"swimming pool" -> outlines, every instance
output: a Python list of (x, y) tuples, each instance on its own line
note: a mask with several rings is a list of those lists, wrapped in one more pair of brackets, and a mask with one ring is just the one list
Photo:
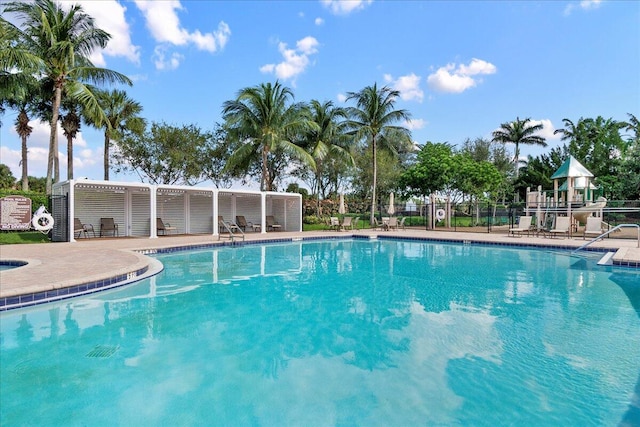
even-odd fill
[(623, 420), (639, 424), (640, 354), (640, 278), (637, 270), (595, 266), (595, 261), (547, 251), (424, 242), (362, 239), (251, 245), (158, 255), (165, 268), (160, 275), (118, 290), (0, 314), (0, 424), (7, 425), (435, 425), (617, 425)]

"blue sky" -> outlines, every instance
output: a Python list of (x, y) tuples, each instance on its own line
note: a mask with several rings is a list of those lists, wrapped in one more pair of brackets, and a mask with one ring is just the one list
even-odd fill
[[(328, 100), (346, 107), (345, 95), (375, 83), (397, 89), (402, 93), (397, 106), (410, 111), (413, 120), (408, 124), (417, 143), (429, 141), (460, 144), (467, 138), (488, 137), (501, 123), (528, 117), (544, 125), (543, 134), (551, 148), (562, 144), (553, 130), (563, 127), (562, 118), (597, 117), (627, 120), (627, 113), (640, 114), (640, 1), (331, 1), (127, 1), (78, 1), (113, 38), (105, 50), (94, 55), (94, 63), (126, 74), (136, 83), (126, 90), (129, 96), (142, 104), (145, 119), (178, 125), (193, 124), (210, 131), (221, 118), (222, 102), (233, 99), (241, 88), (279, 80), (294, 91), (297, 101)], [(99, 132), (84, 125), (74, 152), (74, 176), (102, 179), (103, 136)], [(20, 141), (12, 126), (17, 113), (6, 111), (0, 131), (0, 161), (10, 166), (15, 177), (20, 177)], [(45, 176), (49, 125), (33, 122), (34, 131), (29, 140), (29, 175)], [(61, 177), (66, 177), (66, 146), (60, 132)], [(547, 149), (521, 147), (522, 156), (539, 154)], [(136, 177), (111, 173), (111, 180), (135, 181)]]

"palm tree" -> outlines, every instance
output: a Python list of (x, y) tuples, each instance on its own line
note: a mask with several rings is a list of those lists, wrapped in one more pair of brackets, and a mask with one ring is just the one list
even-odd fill
[(238, 165), (248, 165), (258, 156), (261, 163), (261, 173), (260, 190), (272, 191), (276, 172), (270, 167), (271, 159), (278, 153), (285, 153), (297, 158), (305, 164), (315, 166), (314, 158), (300, 146), (292, 142), (299, 139), (308, 129), (316, 127), (302, 104), (291, 103), (294, 97), (293, 92), (276, 81), (275, 84), (268, 83), (246, 88), (240, 90), (236, 100), (226, 101), (223, 105), (223, 117), (225, 121), (229, 137), (240, 144), (239, 148), (234, 151), (229, 160), (227, 166), (232, 168)]
[(373, 223), (375, 213), (377, 181), (377, 152), (378, 146), (391, 146), (388, 136), (393, 133), (396, 137), (399, 133), (409, 139), (411, 134), (408, 129), (392, 124), (411, 119), (409, 112), (403, 109), (395, 109), (395, 103), (401, 93), (386, 86), (380, 89), (375, 85), (366, 87), (359, 92), (348, 92), (347, 100), (355, 99), (356, 107), (351, 107), (347, 110), (349, 118), (347, 125), (350, 130), (349, 134), (355, 137), (355, 141), (365, 141), (371, 145), (372, 157), (372, 168), (373, 174), (372, 178), (371, 205), (370, 222)]
[(61, 124), (63, 132), (67, 139), (67, 180), (73, 180), (73, 142), (81, 128), (81, 122), (80, 118), (76, 113), (77, 105), (70, 103), (64, 107), (69, 112), (61, 117)]
[(339, 120), (346, 118), (346, 112), (343, 108), (335, 107), (333, 103), (329, 101), (322, 103), (316, 100), (312, 100), (308, 106), (311, 119), (317, 126), (310, 130), (304, 139), (304, 143), (314, 159), (316, 165), (312, 169), (315, 175), (314, 189), (313, 190), (316, 194), (316, 206), (317, 214), (320, 215), (320, 202), (322, 182), (322, 176), (325, 171), (325, 163), (330, 159), (336, 159), (339, 163), (351, 166), (355, 163), (353, 158), (348, 148), (349, 139), (345, 138), (344, 127), (344, 123)]
[(625, 130), (633, 132), (633, 134), (629, 140), (636, 143), (636, 144), (640, 143), (640, 122), (634, 114), (628, 113), (627, 114), (629, 117), (629, 121), (623, 123)]
[(85, 119), (89, 124), (104, 129), (104, 180), (109, 180), (110, 160), (110, 146), (112, 141), (119, 138), (124, 130), (142, 130), (145, 126), (145, 120), (139, 116), (143, 109), (140, 103), (128, 97), (127, 92), (120, 90), (105, 91), (99, 90), (95, 93), (104, 116), (103, 120), (99, 117), (95, 117), (90, 114), (85, 114)]
[(515, 121), (501, 124), (499, 129), (492, 133), (492, 142), (511, 143), (515, 145), (515, 151), (514, 158), (516, 177), (517, 179), (520, 152), (519, 149), (520, 144), (535, 145), (546, 147), (545, 138), (534, 134), (543, 129), (543, 124), (529, 124), (530, 118), (521, 120), (517, 117)]
[(86, 14), (80, 5), (72, 5), (68, 11), (63, 10), (60, 5), (52, 0), (36, 0), (32, 2), (10, 2), (5, 8), (5, 13), (16, 13), (24, 29), (20, 31), (21, 39), (28, 51), (38, 56), (42, 61), (41, 74), (52, 81), (54, 85), (47, 173), (47, 194), (51, 193), (52, 180), (58, 152), (57, 125), (63, 90), (68, 84), (73, 84), (73, 89), (66, 92), (78, 99), (87, 111), (91, 111), (95, 118), (99, 116), (99, 107), (94, 95), (84, 81), (99, 84), (106, 82), (116, 82), (131, 85), (132, 83), (126, 76), (111, 70), (95, 67), (88, 58), (94, 50), (104, 48), (111, 37), (108, 33), (95, 27), (93, 18)]
[(33, 129), (29, 124), (29, 118), (26, 107), (23, 105), (20, 109), (15, 124), (17, 132), (21, 139), (21, 159), (22, 173), (21, 177), (22, 187), (22, 191), (29, 191), (28, 181), (27, 144), (27, 140)]

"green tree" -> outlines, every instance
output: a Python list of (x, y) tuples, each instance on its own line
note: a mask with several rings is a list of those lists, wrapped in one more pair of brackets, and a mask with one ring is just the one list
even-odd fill
[(405, 135), (406, 139), (410, 139), (410, 132), (406, 128), (394, 124), (411, 119), (408, 111), (401, 109), (396, 109), (395, 105), (400, 93), (386, 86), (379, 89), (376, 83), (372, 86), (368, 86), (358, 92), (348, 92), (347, 100), (354, 100), (357, 107), (351, 107), (347, 110), (349, 118), (347, 126), (356, 141), (371, 145), (372, 167), (371, 200), (370, 220), (373, 224), (375, 213), (378, 170), (377, 158), (378, 152), (378, 146), (389, 146), (388, 134), (392, 133)]
[(417, 155), (416, 163), (405, 170), (400, 179), (400, 187), (405, 189), (403, 193), (404, 197), (413, 195), (423, 197), (434, 193), (446, 191), (453, 181), (456, 174), (453, 147), (447, 143), (437, 143), (427, 142), (420, 150)]
[(9, 167), (4, 164), (0, 164), (0, 189), (13, 189), (16, 183), (16, 179), (13, 175)]
[(95, 67), (89, 59), (90, 54), (97, 49), (104, 48), (110, 38), (109, 34), (95, 26), (93, 18), (85, 13), (80, 5), (72, 5), (67, 12), (52, 0), (36, 0), (32, 2), (11, 2), (6, 5), (4, 12), (16, 14), (23, 28), (20, 32), (20, 43), (24, 45), (26, 50), (39, 57), (42, 62), (39, 72), (52, 82), (54, 88), (52, 102), (51, 126), (47, 175), (47, 193), (50, 194), (53, 179), (59, 177), (59, 171), (54, 171), (58, 151), (57, 126), (63, 91), (66, 87), (67, 93), (79, 100), (94, 118), (100, 116), (100, 109), (95, 96), (85, 82), (100, 84), (107, 82), (116, 82), (131, 85), (131, 81), (126, 76), (111, 70)]
[(216, 123), (215, 128), (207, 142), (203, 151), (202, 164), (202, 169), (203, 178), (212, 182), (218, 188), (230, 188), (234, 180), (242, 177), (243, 173), (241, 170), (235, 170), (231, 168), (226, 168), (227, 160), (232, 154), (235, 149), (227, 137), (226, 131), (220, 124)]
[(327, 196), (326, 190), (333, 182), (335, 191), (338, 190), (339, 175), (344, 174), (344, 170), (354, 165), (354, 160), (349, 148), (349, 143), (351, 139), (346, 137), (343, 126), (346, 113), (344, 109), (337, 107), (330, 101), (322, 103), (316, 100), (312, 100), (309, 105), (310, 119), (316, 126), (311, 127), (304, 135), (301, 144), (313, 157), (315, 166), (302, 165), (293, 175), (306, 176), (304, 170), (308, 168), (311, 172), (310, 177), (312, 191), (316, 196), (316, 213), (320, 216), (320, 200)]
[(104, 180), (109, 180), (110, 160), (110, 147), (113, 141), (120, 139), (126, 130), (142, 132), (145, 126), (145, 120), (139, 116), (143, 109), (140, 103), (128, 97), (127, 93), (122, 90), (113, 90), (109, 91), (101, 90), (96, 90), (96, 96), (102, 113), (96, 116), (88, 112), (84, 113), (85, 119), (89, 124), (103, 129), (104, 135), (104, 155), (103, 159), (104, 173)]
[(634, 114), (628, 113), (629, 120), (622, 124), (625, 126), (625, 130), (632, 132), (633, 134), (628, 137), (628, 142), (637, 144), (640, 143), (640, 122)]
[(143, 180), (155, 184), (185, 184), (194, 185), (203, 180), (203, 163), (204, 153), (211, 138), (210, 133), (201, 131), (196, 125), (171, 126), (165, 123), (157, 123), (153, 122), (149, 130), (141, 131), (127, 131), (120, 141), (118, 151), (114, 156), (118, 170), (134, 171)]
[(507, 144), (510, 143), (515, 145), (514, 155), (515, 173), (517, 178), (519, 168), (520, 144), (535, 145), (546, 147), (547, 145), (544, 138), (535, 134), (544, 128), (542, 124), (530, 124), (531, 120), (529, 117), (521, 121), (518, 116), (515, 121), (501, 124), (499, 129), (492, 133), (493, 141)]
[(293, 92), (276, 81), (274, 84), (268, 83), (241, 89), (236, 99), (223, 103), (223, 116), (229, 138), (240, 145), (228, 160), (229, 168), (236, 168), (240, 165), (247, 168), (252, 163), (259, 161), (261, 171), (260, 190), (272, 191), (282, 169), (283, 159), (286, 165), (286, 156), (291, 156), (308, 165), (314, 166), (313, 157), (299, 145), (293, 142), (301, 140), (303, 134), (315, 126), (308, 114), (308, 110), (301, 104), (293, 103)]

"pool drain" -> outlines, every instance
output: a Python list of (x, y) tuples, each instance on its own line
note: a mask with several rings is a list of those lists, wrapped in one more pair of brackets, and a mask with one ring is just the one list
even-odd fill
[(107, 358), (112, 356), (119, 348), (119, 346), (97, 345), (90, 352), (86, 354), (86, 357), (97, 358)]

